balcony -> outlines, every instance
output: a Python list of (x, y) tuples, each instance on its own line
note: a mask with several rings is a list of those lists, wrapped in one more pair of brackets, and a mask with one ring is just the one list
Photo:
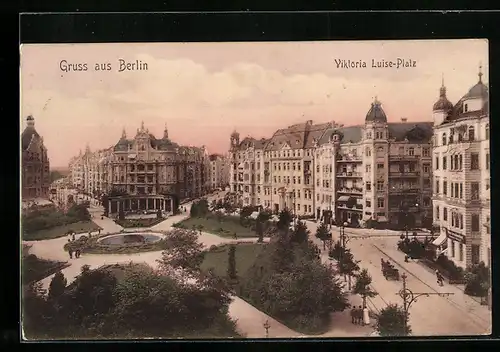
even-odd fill
[(345, 156), (339, 156), (337, 160), (337, 162), (350, 163), (348, 162), (355, 163), (361, 163), (362, 161), (361, 157), (355, 156), (351, 157)]
[(360, 178), (362, 177), (362, 173), (360, 172), (341, 172), (343, 173), (338, 173), (337, 172), (336, 177), (351, 177)]
[(353, 194), (362, 195), (363, 191), (362, 188), (358, 188), (352, 187), (354, 188), (342, 188), (338, 190), (338, 193), (351, 194)]
[[(397, 206), (395, 206), (391, 205), (389, 209), (390, 212), (396, 213), (403, 212), (403, 211), (399, 205)], [(404, 212), (413, 213), (417, 213), (420, 211), (418, 207), (410, 207), (406, 210), (404, 210)]]
[(401, 177), (405, 178), (406, 177), (418, 177), (420, 176), (420, 172), (418, 171), (390, 171), (389, 174), (390, 177)]
[(310, 169), (306, 169), (305, 171), (304, 169), (304, 176), (309, 177), (307, 176), (311, 176), (311, 171)]
[(389, 159), (392, 160), (396, 161), (399, 160), (416, 160), (420, 158), (420, 156), (418, 155), (389, 155)]
[(389, 191), (391, 194), (418, 194), (422, 191), (418, 188), (414, 187), (391, 187), (390, 186)]

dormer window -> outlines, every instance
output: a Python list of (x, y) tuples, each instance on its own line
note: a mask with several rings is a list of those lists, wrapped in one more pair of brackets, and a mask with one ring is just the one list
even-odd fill
[(475, 131), (473, 126), (470, 126), (468, 130), (468, 140), (470, 141), (474, 141), (475, 139)]
[(464, 113), (468, 112), (468, 104), (464, 104), (463, 111)]

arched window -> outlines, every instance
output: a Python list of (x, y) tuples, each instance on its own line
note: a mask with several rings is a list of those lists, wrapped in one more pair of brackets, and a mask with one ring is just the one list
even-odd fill
[(445, 145), (447, 144), (447, 138), (446, 133), (443, 133), (442, 138), (442, 144)]
[(371, 156), (371, 149), (368, 147), (366, 147), (365, 153), (367, 157)]
[(490, 138), (489, 124), (486, 124), (485, 129), (485, 138), (488, 139)]
[(475, 139), (475, 131), (473, 126), (470, 126), (468, 129), (468, 140), (470, 141), (474, 141)]

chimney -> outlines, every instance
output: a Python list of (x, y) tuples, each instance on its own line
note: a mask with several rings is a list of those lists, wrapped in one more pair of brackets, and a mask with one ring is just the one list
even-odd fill
[(404, 124), (405, 123), (407, 122), (407, 118), (403, 117), (402, 116), (401, 120)]

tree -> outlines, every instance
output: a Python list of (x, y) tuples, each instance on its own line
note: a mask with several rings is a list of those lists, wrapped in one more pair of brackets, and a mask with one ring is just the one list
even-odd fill
[(173, 229), (166, 234), (164, 239), (167, 249), (162, 252), (162, 258), (158, 262), (162, 268), (167, 269), (171, 267), (176, 268), (178, 267), (187, 270), (194, 271), (198, 271), (204, 259), (203, 245), (198, 242), (198, 235), (196, 231), (181, 229)]
[(286, 209), (284, 210), (282, 210), (279, 215), (279, 219), (277, 225), (278, 229), (281, 230), (288, 232), (290, 225), (290, 224), (293, 219), (292, 214)]
[(310, 231), (308, 229), (306, 224), (302, 221), (298, 221), (292, 234), (290, 239), (292, 243), (302, 244), (306, 244), (308, 242), (309, 236)]
[(395, 304), (389, 304), (386, 308), (382, 309), (379, 315), (378, 315), (376, 328), (380, 336), (408, 336), (411, 332), (411, 328), (407, 326), (409, 318), (405, 312), (402, 308)]
[(66, 279), (61, 271), (58, 271), (54, 276), (51, 281), (49, 287), (48, 296), (49, 300), (53, 300), (57, 299), (64, 294), (66, 287), (67, 283)]
[(240, 223), (242, 223), (243, 224), (253, 212), (254, 208), (251, 206), (246, 206), (242, 208), (240, 212)]
[(257, 220), (255, 225), (257, 236), (258, 234), (258, 243), (263, 243), (264, 239), (264, 226), (263, 222), (258, 219)]
[(331, 239), (331, 234), (329, 230), (328, 229), (327, 225), (323, 222), (317, 229), (316, 234), (316, 238), (320, 239), (323, 243), (323, 248), (325, 251), (326, 247), (326, 241), (330, 239)]
[(329, 257), (338, 261), (339, 261), (341, 257), (342, 257), (346, 250), (344, 248), (341, 244), (340, 241), (337, 241), (332, 247), (329, 252)]
[(366, 307), (366, 297), (374, 297), (378, 294), (371, 289), (370, 285), (372, 282), (372, 278), (368, 273), (367, 269), (363, 269), (356, 277), (356, 281), (353, 292), (354, 294), (358, 294), (362, 297), (363, 301), (363, 307)]
[(343, 275), (348, 277), (348, 285), (349, 291), (351, 288), (351, 278), (358, 270), (359, 272), (359, 267), (358, 265), (359, 261), (355, 261), (353, 256), (349, 249), (345, 250), (341, 257), (337, 263), (337, 266), (339, 273)]
[(464, 275), (466, 283), (464, 292), (469, 295), (480, 297), (486, 297), (490, 286), (490, 275), (489, 268), (485, 266), (484, 262), (479, 263), (468, 268)]
[(76, 219), (79, 221), (87, 221), (91, 219), (91, 216), (86, 206), (82, 204), (73, 204), (69, 209), (67, 213), (68, 216)]
[(230, 245), (228, 253), (228, 262), (227, 275), (229, 279), (234, 280), (237, 278), (236, 261), (235, 252), (236, 254), (236, 249), (235, 245)]

